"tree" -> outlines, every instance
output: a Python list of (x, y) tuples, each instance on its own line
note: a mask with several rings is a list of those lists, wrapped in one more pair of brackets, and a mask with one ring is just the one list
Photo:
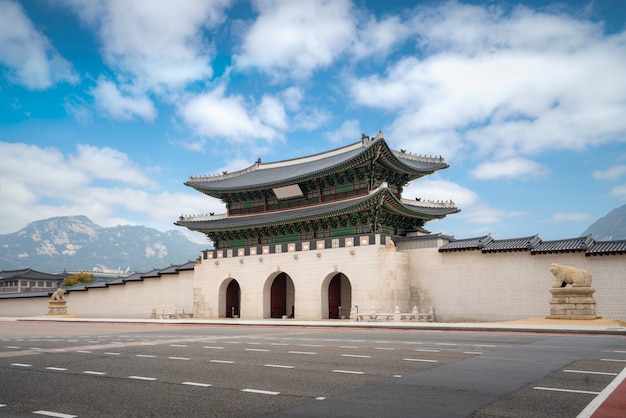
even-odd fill
[(90, 283), (94, 281), (93, 275), (85, 272), (81, 272), (65, 278), (61, 284), (61, 286), (67, 286), (65, 287), (73, 286), (78, 283)]

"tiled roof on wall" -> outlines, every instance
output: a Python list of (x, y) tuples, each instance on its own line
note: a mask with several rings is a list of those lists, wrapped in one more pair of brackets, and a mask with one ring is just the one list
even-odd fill
[(489, 235), (484, 235), (486, 236), (458, 240), (454, 239), (440, 247), (439, 252), (458, 251), (473, 250), (482, 249), (486, 245), (492, 242), (493, 238)]
[(616, 240), (612, 241), (598, 241), (594, 242), (591, 246), (586, 252), (586, 256), (597, 255), (622, 254), (626, 254), (626, 240)]
[(588, 236), (567, 239), (546, 241), (542, 241), (531, 250), (531, 254), (537, 254), (559, 252), (575, 252), (586, 251), (595, 242), (589, 234)]
[(541, 241), (538, 235), (536, 235), (527, 237), (510, 239), (499, 240), (495, 240), (486, 245), (482, 250), (482, 252), (498, 252), (505, 251), (503, 252), (514, 251), (525, 251), (530, 250), (540, 243)]

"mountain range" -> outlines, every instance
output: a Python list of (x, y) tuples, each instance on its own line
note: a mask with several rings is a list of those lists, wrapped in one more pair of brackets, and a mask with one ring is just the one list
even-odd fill
[(82, 270), (93, 271), (114, 270), (146, 272), (156, 268), (164, 268), (174, 264), (178, 265), (197, 258), (201, 251), (210, 247), (210, 243), (200, 244), (192, 241), (180, 232), (174, 230), (163, 232), (143, 226), (130, 226), (100, 227), (84, 216), (64, 216), (35, 221), (15, 233), (0, 235), (0, 270), (13, 270), (29, 267), (35, 270), (51, 273)]

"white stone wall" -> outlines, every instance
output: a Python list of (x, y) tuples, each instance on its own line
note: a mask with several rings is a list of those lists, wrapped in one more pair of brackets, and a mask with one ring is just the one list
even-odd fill
[[(408, 259), (406, 254), (392, 248), (386, 249), (384, 245), (361, 246), (292, 252), (212, 259), (202, 259), (201, 265), (196, 264), (195, 289), (195, 313), (197, 317), (220, 318), (226, 315), (226, 288), (231, 278), (238, 281), (241, 291), (240, 315), (242, 319), (253, 319), (270, 318), (270, 289), (274, 278), (282, 272), (290, 276), (294, 286), (293, 302), (296, 319), (319, 319), (328, 318), (328, 284), (337, 273), (344, 273), (352, 288), (351, 305), (358, 305), (361, 311), (374, 308), (380, 312), (393, 312), (394, 306), (399, 305), (402, 311), (409, 311), (408, 297), (409, 293)], [(342, 307), (345, 315), (349, 315), (349, 307)], [(342, 304), (348, 299), (343, 295)]]
[(530, 255), (527, 251), (485, 253), (475, 250), (440, 253), (437, 248), (407, 250), (410, 255), (410, 273), (412, 294), (419, 295), (421, 304), (434, 306), (438, 321), (499, 321), (548, 316), (550, 312), (549, 301), (551, 297), (549, 290), (554, 279), (548, 268), (553, 263), (575, 266), (590, 271), (593, 277), (592, 287), (596, 289), (597, 315), (607, 318), (626, 320), (626, 257), (621, 255), (597, 256), (586, 257), (583, 252)]
[[(87, 318), (91, 317), (106, 318), (150, 318), (152, 309), (156, 309), (158, 313), (184, 312), (193, 313), (193, 292), (194, 270), (184, 270), (176, 274), (167, 274), (154, 278), (147, 278), (142, 281), (132, 282), (84, 291), (72, 291), (65, 295), (68, 314)], [(48, 297), (43, 297), (30, 298), (0, 299), (0, 316), (11, 317), (18, 317), (46, 315), (48, 311)]]

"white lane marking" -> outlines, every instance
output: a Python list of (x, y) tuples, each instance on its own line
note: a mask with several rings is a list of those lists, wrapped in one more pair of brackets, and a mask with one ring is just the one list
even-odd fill
[(240, 342), (238, 341), (226, 341), (226, 343), (231, 344), (240, 344)]
[(156, 344), (157, 343), (152, 343), (144, 342), (140, 344), (143, 346), (155, 346)]
[(136, 357), (145, 358), (154, 358), (157, 356), (153, 355), (137, 354)]
[(131, 375), (133, 376), (128, 376), (129, 379), (141, 380), (150, 381), (154, 381), (158, 379), (151, 377), (140, 376), (137, 376)]
[(325, 397), (319, 397), (315, 398), (315, 400), (324, 400), (327, 398)]
[(0, 404), (0, 407), (4, 407), (8, 405), (5, 404)]
[(404, 376), (401, 375), (393, 375), (394, 378), (400, 378)]
[(271, 350), (267, 349), (260, 349), (250, 348), (246, 348), (245, 351), (263, 352), (268, 352)]
[(32, 365), (31, 364), (15, 363), (11, 363), (12, 366), (21, 367), (32, 367)]
[(258, 342), (247, 342), (248, 345), (259, 345), (262, 343)]
[(496, 347), (496, 345), (490, 344), (475, 344), (472, 346), (479, 347)]
[(278, 346), (286, 346), (289, 344), (283, 343), (272, 343), (269, 345)]
[(31, 348), (28, 349), (30, 350), (42, 350), (42, 348), (35, 347), (31, 347)]
[(81, 373), (91, 375), (106, 375), (106, 373), (105, 372), (91, 371), (84, 371)]
[(346, 341), (353, 342), (365, 342), (365, 340), (348, 340)]
[(243, 389), (240, 391), (244, 392), (260, 394), (272, 395), (276, 395), (280, 394), (280, 392), (268, 391), (264, 390), (250, 389)]
[(18, 349), (21, 347), (15, 346), (6, 346), (6, 348), (11, 349)]
[(322, 345), (316, 344), (300, 344), (301, 347), (322, 347)]
[(314, 355), (318, 353), (313, 352), (295, 351), (288, 351), (289, 354), (297, 354), (310, 355)]
[(182, 382), (183, 385), (195, 386), (204, 387), (211, 387), (212, 385), (210, 384), (194, 382)]
[(391, 351), (395, 350), (395, 348), (387, 347), (377, 347), (374, 349), (379, 350), (387, 350)]
[(424, 343), (422, 342), (415, 342), (411, 341), (407, 341), (403, 343), (406, 344), (413, 344), (420, 345)]
[(190, 360), (190, 358), (182, 357), (168, 357), (168, 359), (175, 360)]
[(57, 371), (65, 371), (69, 370), (67, 368), (55, 367), (47, 367), (44, 369), (48, 370)]
[(626, 378), (626, 368), (624, 368), (617, 377), (614, 378), (612, 382), (603, 389), (601, 393), (592, 400), (578, 416), (577, 418), (588, 418), (592, 416), (596, 411), (605, 401), (622, 383)]
[(617, 376), (618, 374), (619, 373), (601, 372), (592, 371), (576, 370), (563, 370), (563, 372), (570, 373), (590, 374), (600, 375)]
[(601, 359), (601, 361), (614, 362), (626, 362), (626, 360), (624, 359)]
[(458, 346), (458, 344), (456, 343), (436, 343), (436, 345), (443, 346)]
[(600, 392), (588, 391), (577, 390), (565, 389), (558, 388), (540, 387), (534, 387), (535, 390), (554, 391), (559, 392), (574, 393), (585, 394), (596, 395), (600, 394)]
[(121, 354), (122, 353), (114, 352), (104, 352), (105, 355), (120, 356)]
[(355, 346), (341, 346), (338, 348), (347, 349), (356, 349), (359, 347)]
[(33, 411), (33, 414), (35, 414), (53, 417), (60, 418), (73, 418), (77, 417), (77, 415), (73, 415), (43, 410), (39, 410), (37, 411)]
[(210, 360), (210, 362), (215, 363), (232, 364), (236, 363), (234, 361), (218, 360)]
[(365, 373), (363, 372), (358, 371), (340, 370), (332, 370), (333, 373), (353, 374), (363, 375)]
[(347, 354), (343, 354), (340, 356), (344, 357), (357, 358), (371, 358), (371, 356), (367, 355), (363, 355)]
[(295, 367), (293, 366), (284, 365), (270, 364), (265, 364), (265, 367), (281, 368), (288, 369), (292, 369)]
[(202, 348), (209, 349), (224, 349), (224, 347), (216, 346), (205, 346)]
[(433, 352), (437, 353), (441, 351), (440, 350), (430, 349), (417, 349), (414, 351), (419, 352)]
[(86, 350), (79, 350), (75, 352), (80, 353), (84, 353), (88, 354), (93, 352), (92, 351)]
[(188, 345), (180, 344), (170, 344), (171, 347), (188, 347)]
[(378, 343), (389, 344), (390, 342), (391, 341), (386, 341), (382, 340), (384, 341), (375, 341), (373, 342)]
[(477, 352), (467, 351), (462, 352), (465, 354), (470, 354), (481, 355), (484, 353), (482, 352)]
[(419, 362), (436, 363), (439, 361), (435, 360), (423, 359), (407, 358), (402, 359), (405, 361)]

